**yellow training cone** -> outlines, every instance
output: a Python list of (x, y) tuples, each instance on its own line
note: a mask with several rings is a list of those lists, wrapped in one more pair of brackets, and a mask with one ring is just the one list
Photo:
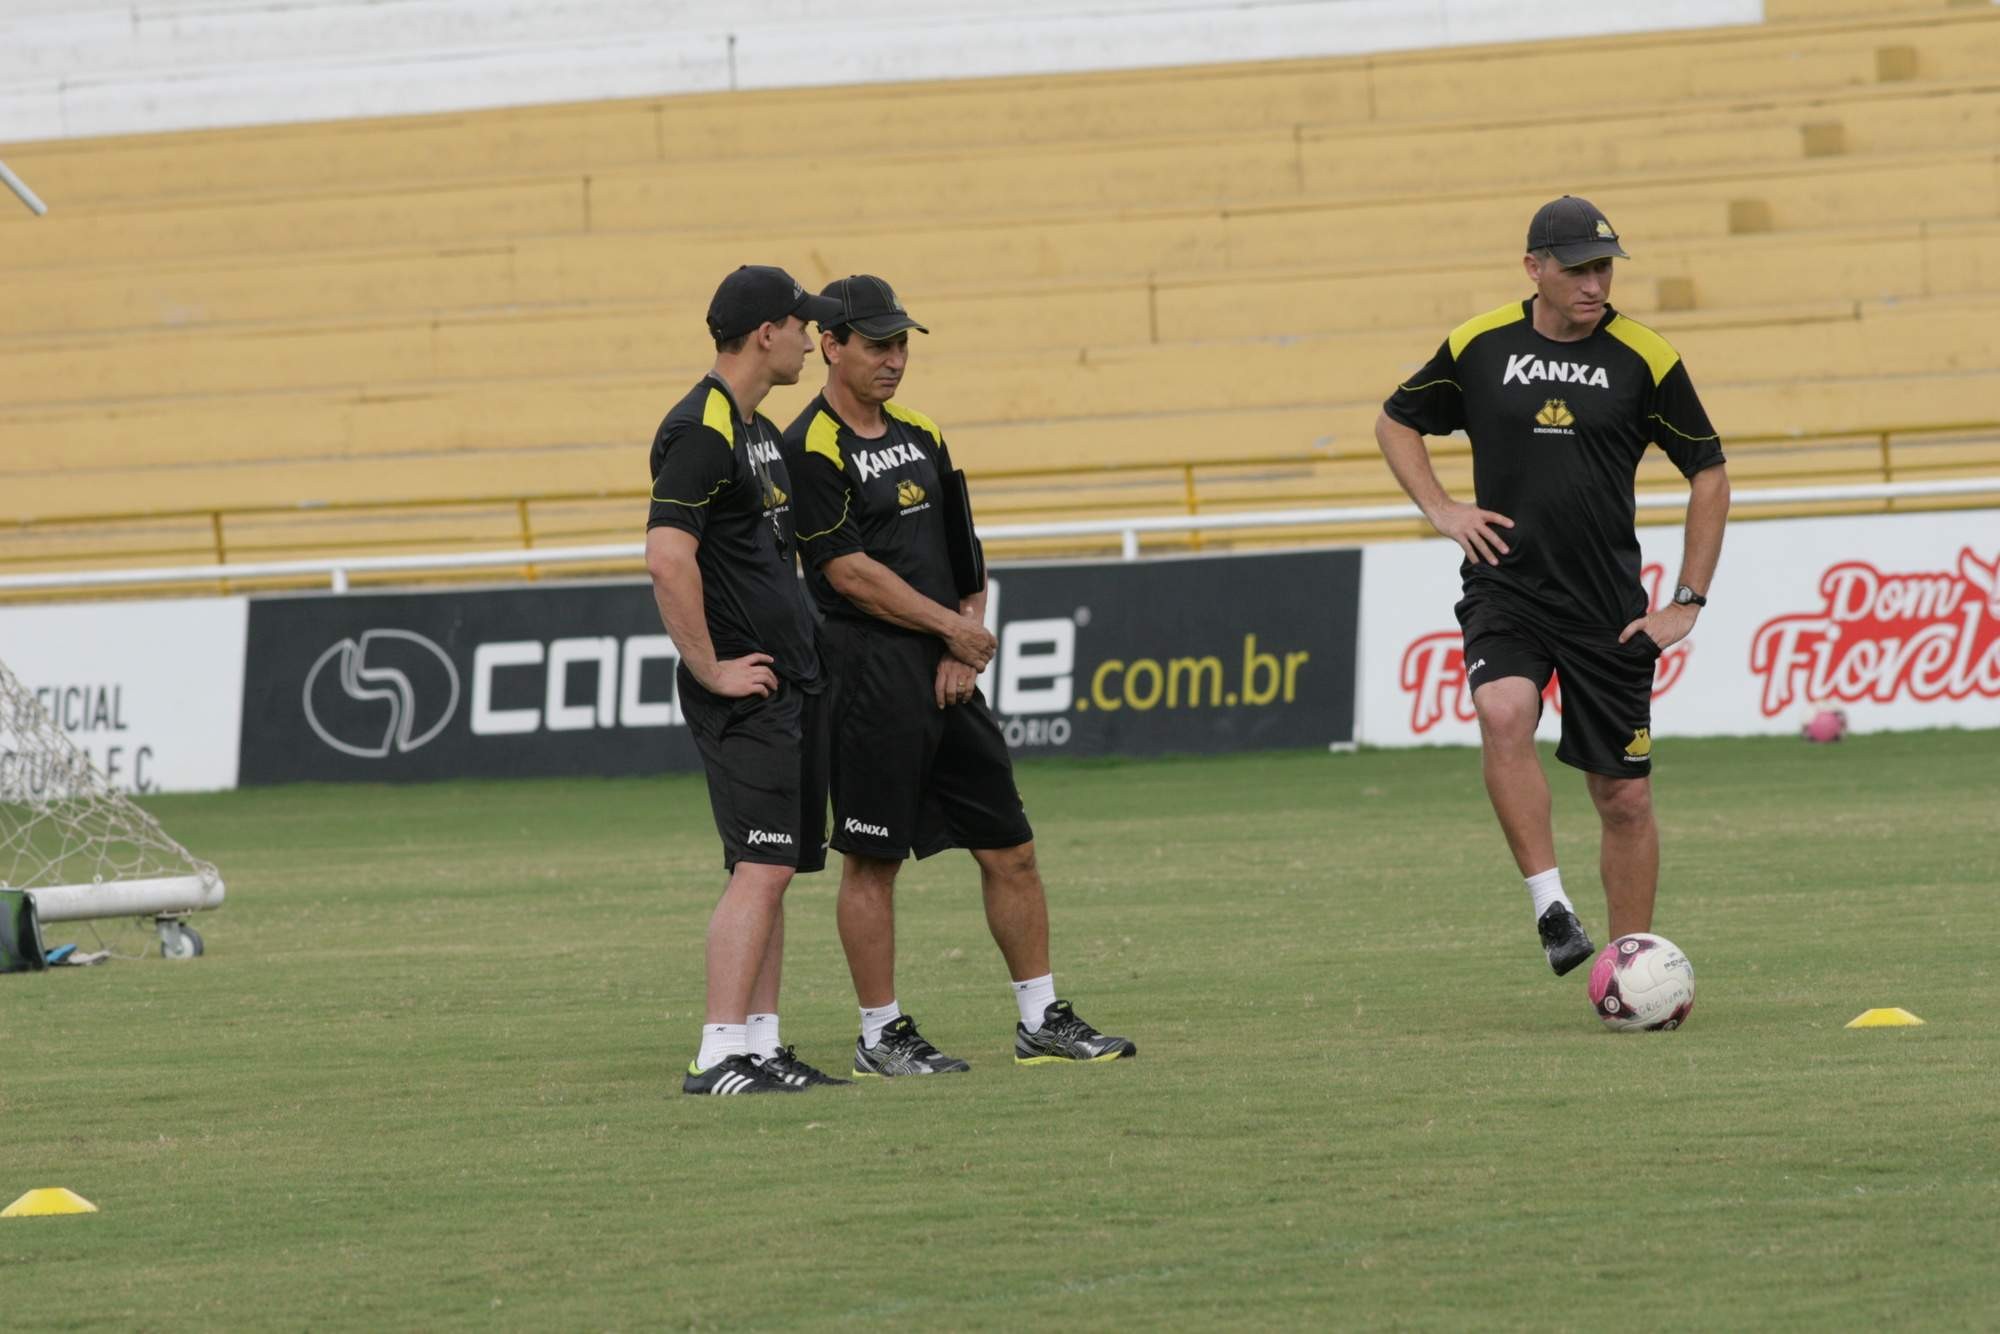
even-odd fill
[(57, 1187), (34, 1189), (26, 1192), (0, 1213), (0, 1218), (25, 1217), (89, 1213), (98, 1211), (96, 1206), (68, 1189)]
[(1916, 1026), (1924, 1024), (1922, 1019), (1908, 1011), (1899, 1007), (1869, 1009), (1844, 1026), (1851, 1029)]

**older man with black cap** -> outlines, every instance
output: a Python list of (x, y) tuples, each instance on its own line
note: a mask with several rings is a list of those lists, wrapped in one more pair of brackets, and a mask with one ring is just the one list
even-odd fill
[(832, 847), (844, 856), (837, 920), (861, 1008), (853, 1072), (863, 1078), (962, 1072), (969, 1064), (932, 1047), (900, 1007), (894, 983), (894, 883), (903, 861), (957, 847), (968, 848), (979, 867), (987, 921), (1009, 972), (1018, 1013), (1013, 1053), (1018, 1064), (1108, 1061), (1137, 1054), (1133, 1042), (1099, 1033), (1057, 997), (1050, 962), (1047, 899), (1005, 741), (975, 682), (997, 647), (984, 625), (986, 593), (970, 550), (955, 564), (952, 546), (977, 547), (956, 500), (960, 483), (938, 424), (894, 399), (909, 359), (909, 330), (925, 331), (881, 278), (857, 274), (823, 290), (842, 307), (833, 320), (821, 319), (820, 349), (829, 367), (825, 389), (790, 426), (784, 439), (796, 486), (801, 549), (825, 620), (831, 726)]
[[(1563, 888), (1555, 856), (1549, 790), (1534, 743), (1544, 689), (1558, 675), (1563, 725), (1557, 758), (1583, 771), (1601, 823), (1600, 866), (1612, 937), (1651, 930), (1660, 852), (1650, 795), (1650, 703), (1657, 659), (1693, 628), (1717, 564), (1730, 501), (1723, 453), (1680, 357), (1664, 337), (1609, 306), (1614, 260), (1628, 258), (1610, 221), (1588, 201), (1567, 195), (1543, 205), (1529, 225), (1524, 266), (1536, 293), (1458, 325), (1429, 362), (1387, 399), (1375, 433), (1392, 473), (1435, 529), (1461, 548), (1466, 675), (1481, 728), (1484, 784), (1529, 892), (1542, 950), (1558, 976), (1588, 960), (1594, 949)], [(1633, 493), (1637, 464), (1656, 442), (1691, 483), (1682, 565), (1672, 601), (1653, 611), (1642, 585)], [(1423, 438), (1463, 429), (1472, 441), (1474, 501), (1455, 501), (1437, 481)]]
[(661, 615), (678, 651), (677, 686), (681, 710), (702, 757), (729, 880), (708, 927), (706, 1017), (699, 1050), (682, 1080), (685, 1093), (715, 1095), (799, 1090), (834, 1082), (779, 1044), (778, 1003), (783, 939), (782, 896), (795, 872), (823, 870), (826, 797), (824, 722), (820, 702), (825, 680), (817, 650), (815, 619), (797, 574), (790, 490), (776, 426), (756, 410), (774, 385), (797, 383), (810, 342), (806, 321), (837, 315), (838, 302), (809, 294), (781, 268), (745, 265), (722, 280), (706, 317), (717, 352), (714, 368), (666, 415), (654, 438), (646, 557)]

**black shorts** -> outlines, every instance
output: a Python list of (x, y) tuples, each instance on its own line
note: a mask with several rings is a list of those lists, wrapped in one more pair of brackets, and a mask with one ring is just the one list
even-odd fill
[(827, 747), (825, 696), (807, 693), (787, 681), (770, 698), (717, 696), (702, 687), (682, 665), (676, 673), (681, 710), (704, 762), (713, 814), (723, 844), (725, 868), (732, 869), (740, 861), (794, 867), (803, 874), (823, 869), (826, 861)]
[(928, 857), (949, 848), (1010, 849), (1034, 838), (1016, 786), (1007, 746), (981, 691), (969, 702), (940, 710), (935, 703), (935, 676), (944, 648), (936, 637), (830, 617), (824, 628), (824, 659), (832, 680), (828, 695), (831, 737), (830, 771), (833, 808), (832, 849), (885, 860)]
[(1483, 593), (1466, 597), (1454, 608), (1464, 632), (1468, 690), (1503, 677), (1524, 677), (1543, 691), (1553, 673), (1559, 677), (1562, 718), (1557, 758), (1587, 772), (1622, 778), (1647, 777), (1651, 769), (1650, 704), (1660, 647), (1641, 630), (1623, 645), (1618, 642), (1618, 630), (1586, 629), (1552, 622), (1519, 603)]

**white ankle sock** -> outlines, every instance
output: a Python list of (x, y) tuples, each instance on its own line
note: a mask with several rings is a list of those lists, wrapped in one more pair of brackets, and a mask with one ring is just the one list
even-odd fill
[(747, 1052), (746, 1024), (711, 1024), (703, 1026), (700, 1049), (695, 1061), (697, 1069), (705, 1071), (716, 1063), (733, 1055)]
[(875, 1008), (861, 1007), (862, 1045), (871, 1048), (878, 1045), (882, 1030), (902, 1015), (899, 1003), (893, 999), (884, 1006)]
[(1573, 905), (1563, 890), (1559, 868), (1550, 869), (1524, 879), (1532, 899), (1534, 917), (1537, 923), (1552, 904), (1560, 903), (1574, 911)]
[(768, 1058), (776, 1055), (780, 1047), (780, 1033), (779, 1016), (774, 1013), (748, 1015), (746, 1026), (746, 1042), (748, 1052), (754, 1056)]
[(1029, 1033), (1038, 1032), (1042, 1025), (1045, 1009), (1057, 999), (1052, 973), (1037, 978), (1011, 982), (1022, 1025)]

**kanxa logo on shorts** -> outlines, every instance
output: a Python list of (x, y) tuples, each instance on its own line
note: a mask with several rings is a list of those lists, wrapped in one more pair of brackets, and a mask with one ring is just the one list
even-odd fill
[(790, 834), (753, 829), (748, 834), (747, 843), (751, 846), (766, 844), (786, 846), (792, 846), (794, 841)]
[(354, 757), (377, 758), (417, 750), (435, 738), (454, 715), (461, 691), (458, 671), (445, 651), (426, 636), (400, 629), (371, 629), (358, 638), (341, 639), (322, 653), (306, 674), (302, 698), (303, 715), (316, 735), (329, 747)]
[(885, 827), (870, 823), (866, 823), (849, 816), (843, 823), (843, 829), (849, 833), (862, 834), (885, 839), (889, 837), (889, 832)]

